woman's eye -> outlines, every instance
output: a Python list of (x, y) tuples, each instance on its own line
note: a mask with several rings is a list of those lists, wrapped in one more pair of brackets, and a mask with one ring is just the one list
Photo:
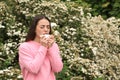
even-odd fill
[(40, 26), (41, 29), (45, 28), (43, 27), (45, 26)]
[(50, 29), (50, 26), (48, 24), (47, 28)]

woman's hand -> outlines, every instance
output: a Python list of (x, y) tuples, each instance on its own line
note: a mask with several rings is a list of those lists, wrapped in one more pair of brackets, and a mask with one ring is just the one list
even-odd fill
[(48, 47), (48, 39), (44, 36), (41, 35), (40, 38), (40, 44), (46, 47)]
[(48, 48), (50, 48), (53, 44), (55, 41), (55, 39), (53, 35), (50, 35), (48, 39)]

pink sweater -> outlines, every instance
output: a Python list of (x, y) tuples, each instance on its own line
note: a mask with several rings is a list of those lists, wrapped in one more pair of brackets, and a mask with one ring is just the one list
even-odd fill
[(21, 70), (23, 77), (24, 80), (56, 80), (55, 78), (55, 74), (53, 73), (57, 72), (60, 72), (62, 70), (63, 66), (62, 60), (59, 53), (59, 49), (57, 44), (55, 43), (54, 42), (53, 46), (48, 49), (45, 47), (34, 41), (28, 41), (30, 42), (25, 42), (20, 45), (19, 48), (19, 62)]

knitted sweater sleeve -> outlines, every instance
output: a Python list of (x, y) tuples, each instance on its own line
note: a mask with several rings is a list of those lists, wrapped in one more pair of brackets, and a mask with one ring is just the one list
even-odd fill
[(19, 51), (19, 63), (22, 67), (27, 69), (29, 71), (36, 74), (38, 73), (43, 62), (47, 51), (47, 48), (43, 46), (40, 46), (38, 50), (37, 49), (36, 54), (34, 57), (31, 55), (31, 53), (32, 55), (31, 50), (27, 44), (22, 44), (21, 46), (20, 44)]
[(52, 69), (54, 72), (60, 72), (62, 70), (63, 66), (62, 60), (59, 53), (60, 53), (59, 50), (59, 48), (57, 44), (55, 43), (52, 45), (53, 46), (48, 49), (49, 57)]

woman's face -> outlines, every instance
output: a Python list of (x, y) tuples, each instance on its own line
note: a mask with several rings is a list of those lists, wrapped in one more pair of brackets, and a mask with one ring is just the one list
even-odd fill
[(39, 35), (49, 34), (50, 32), (50, 22), (46, 19), (43, 19), (39, 20), (37, 25), (36, 28), (35, 32), (37, 37), (41, 36)]

